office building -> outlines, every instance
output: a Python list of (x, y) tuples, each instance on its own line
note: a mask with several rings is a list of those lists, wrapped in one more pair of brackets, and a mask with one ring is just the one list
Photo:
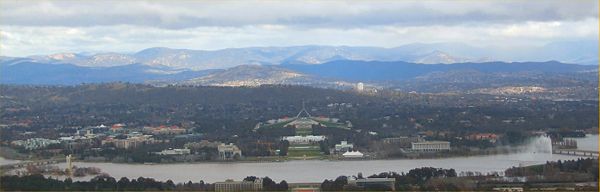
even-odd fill
[(241, 181), (227, 180), (223, 182), (216, 182), (214, 183), (214, 187), (216, 192), (232, 192), (253, 191), (262, 191), (262, 185), (263, 187), (262, 181), (261, 179), (257, 179), (254, 181)]
[(404, 148), (409, 148), (411, 147), (411, 143), (416, 142), (421, 142), (424, 140), (420, 137), (416, 136), (410, 137), (405, 136), (401, 136), (399, 137), (385, 138), (383, 139), (383, 143), (387, 144), (394, 145)]
[(421, 151), (425, 152), (430, 151), (439, 151), (450, 150), (450, 142), (444, 141), (427, 141), (423, 142), (413, 142), (412, 145), (411, 149), (415, 151)]
[(354, 148), (353, 144), (350, 144), (346, 141), (341, 141), (341, 143), (340, 144), (336, 144), (335, 147), (335, 151), (338, 152), (345, 152), (350, 151)]
[(356, 186), (357, 187), (368, 190), (371, 189), (381, 189), (382, 185), (392, 190), (393, 191), (395, 191), (395, 178), (363, 178), (365, 179), (348, 180), (348, 185)]

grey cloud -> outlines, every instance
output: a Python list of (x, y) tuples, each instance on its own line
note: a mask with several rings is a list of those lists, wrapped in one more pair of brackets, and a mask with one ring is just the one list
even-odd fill
[(440, 1), (411, 1), (377, 2), (373, 3), (352, 1), (301, 2), (297, 1), (268, 2), (262, 1), (246, 1), (232, 2), (202, 1), (192, 2), (186, 1), (169, 3), (161, 1), (101, 1), (96, 2), (64, 1), (43, 2), (39, 1), (0, 1), (0, 24), (16, 26), (57, 26), (80, 27), (120, 25), (148, 26), (175, 29), (212, 26), (233, 27), (268, 24), (301, 27), (333, 27), (337, 28), (360, 27), (379, 25), (399, 25), (412, 26), (435, 25), (450, 25), (470, 23), (478, 24), (523, 22), (524, 21), (570, 21), (598, 17), (598, 1), (588, 0), (570, 1)]

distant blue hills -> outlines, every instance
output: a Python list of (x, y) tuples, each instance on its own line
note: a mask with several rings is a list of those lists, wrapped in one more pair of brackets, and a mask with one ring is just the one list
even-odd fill
[(172, 69), (204, 70), (209, 69), (226, 69), (241, 65), (267, 65), (322, 64), (334, 61), (346, 60), (367, 61), (379, 61), (392, 62), (401, 61), (422, 64), (448, 64), (472, 62), (477, 63), (497, 61), (514, 62), (541, 62), (553, 60), (563, 63), (589, 65), (598, 65), (598, 41), (575, 41), (573, 42), (555, 42), (539, 46), (508, 48), (493, 46), (477, 47), (462, 43), (436, 43), (428, 44), (420, 43), (408, 44), (390, 48), (377, 47), (343, 46), (312, 45), (279, 47), (254, 47), (232, 48), (213, 50), (176, 49), (161, 47), (148, 48), (134, 53), (103, 52), (95, 53), (59, 53), (47, 55), (36, 55), (20, 58), (0, 56), (0, 61), (5, 61), (18, 59), (41, 63), (62, 64), (71, 64), (89, 67), (108, 67), (135, 64), (140, 64), (157, 67), (166, 66)]
[[(448, 72), (473, 71), (484, 74), (501, 73), (505, 74), (518, 73), (541, 73), (548, 74), (577, 73), (597, 71), (597, 66), (566, 64), (554, 61), (542, 62), (515, 62), (511, 63), (501, 62), (492, 62), (445, 64), (421, 64), (399, 61), (364, 61), (339, 60), (318, 64), (299, 64), (271, 65), (252, 69), (257, 73), (256, 77), (247, 73), (235, 73), (231, 71), (239, 68), (232, 68), (225, 74), (244, 74), (248, 80), (257, 79), (269, 79), (263, 74), (276, 74), (274, 73), (262, 73), (261, 71), (273, 71), (294, 72), (307, 77), (331, 80), (342, 80), (352, 82), (376, 82), (409, 80), (424, 76)], [(201, 77), (208, 78), (220, 78), (219, 82), (227, 81), (228, 75), (215, 75), (223, 72), (223, 69), (199, 70), (179, 69), (163, 66), (152, 66), (141, 64), (133, 64), (103, 67), (91, 67), (68, 64), (43, 63), (24, 60), (3, 60), (0, 64), (0, 83), (5, 84), (61, 85), (74, 85), (84, 83), (120, 82), (143, 83), (154, 83), (158, 82), (170, 84)], [(240, 81), (240, 76), (234, 78)], [(243, 67), (238, 70), (246, 70)]]
[(281, 66), (288, 69), (308, 74), (329, 78), (333, 78), (351, 81), (377, 81), (406, 80), (436, 72), (465, 71), (475, 71), (485, 73), (517, 73), (521, 72), (538, 73), (572, 73), (593, 70), (597, 70), (597, 66), (566, 64), (555, 61), (541, 62), (514, 62), (510, 63), (504, 62), (463, 63), (449, 64), (430, 64), (426, 65), (399, 61), (393, 62), (369, 61), (351, 61), (345, 60), (343, 61), (334, 61), (319, 65), (287, 65)]
[(155, 81), (178, 81), (205, 75), (216, 70), (190, 71), (192, 70), (172, 70), (165, 67), (160, 68), (139, 64), (133, 64), (109, 67), (87, 67), (70, 64), (51, 64), (31, 62), (26, 61), (12, 64), (0, 63), (0, 83), (7, 84), (21, 84), (44, 85), (73, 85), (85, 83), (121, 82), (140, 83)]

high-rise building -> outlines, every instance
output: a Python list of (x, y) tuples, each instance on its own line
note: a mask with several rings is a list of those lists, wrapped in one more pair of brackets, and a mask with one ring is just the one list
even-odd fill
[(364, 83), (360, 82), (356, 84), (356, 90), (359, 92), (363, 92), (364, 90)]

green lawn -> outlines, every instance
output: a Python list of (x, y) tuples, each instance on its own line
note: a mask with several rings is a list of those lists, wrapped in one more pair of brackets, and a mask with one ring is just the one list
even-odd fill
[(341, 123), (335, 123), (323, 121), (317, 121), (320, 123), (324, 125), (325, 127), (334, 128), (346, 129), (349, 130), (349, 129), (345, 124)]
[(288, 157), (301, 157), (305, 156), (309, 157), (314, 156), (321, 156), (320, 150), (316, 149), (318, 150), (289, 150), (288, 153)]
[(307, 156), (305, 157), (317, 156), (321, 156), (320, 148), (319, 145), (307, 144), (303, 145), (293, 145), (288, 148), (288, 157), (300, 157)]

